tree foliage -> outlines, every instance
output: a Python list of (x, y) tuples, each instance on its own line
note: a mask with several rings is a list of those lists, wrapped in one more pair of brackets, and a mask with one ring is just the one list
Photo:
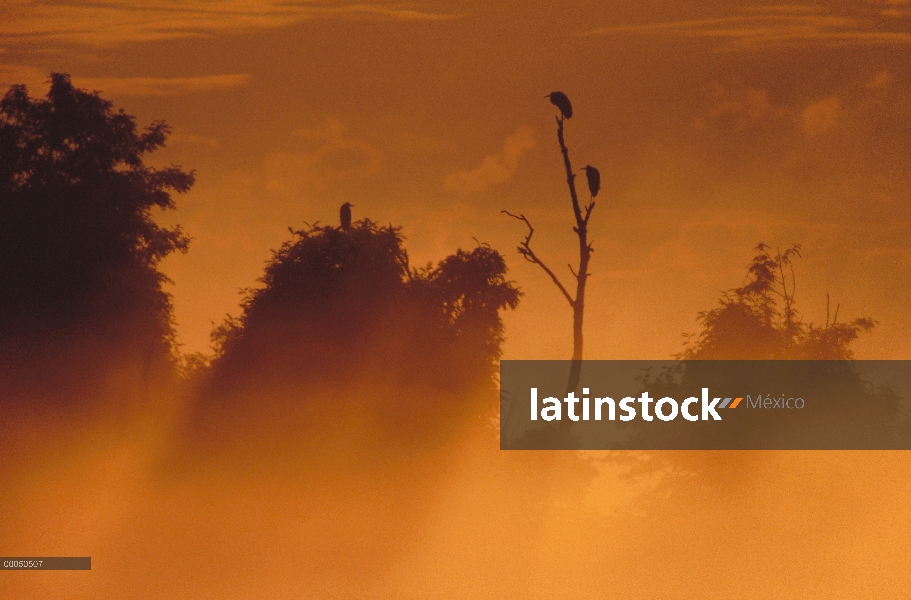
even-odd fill
[(384, 377), (455, 386), (491, 379), (499, 356), (503, 330), (499, 310), (516, 307), (521, 293), (505, 278), (506, 266), (500, 253), (483, 244), (470, 251), (461, 250), (436, 264), (419, 269), (411, 269), (399, 228), (379, 226), (365, 218), (346, 230), (317, 225), (306, 230), (291, 230), (293, 237), (274, 253), (257, 288), (246, 290), (240, 318), (230, 317), (212, 333), (216, 348), (215, 379), (233, 381), (264, 376), (285, 381), (324, 382), (361, 376), (368, 372)]
[(140, 132), (133, 118), (96, 94), (75, 88), (66, 74), (52, 73), (47, 97), (34, 100), (23, 85), (13, 85), (0, 101), (0, 286), (0, 339), (21, 351), (85, 331), (111, 330), (118, 340), (108, 339), (114, 351), (118, 341), (138, 344), (146, 353), (153, 345), (159, 353), (168, 351), (172, 333), (169, 296), (161, 289), (166, 278), (155, 268), (161, 259), (175, 251), (186, 251), (189, 239), (179, 228), (161, 227), (152, 220), (152, 209), (174, 209), (172, 194), (186, 192), (194, 182), (193, 174), (175, 166), (159, 169), (144, 165), (145, 156), (164, 144), (170, 129), (159, 120)]
[(838, 307), (830, 323), (827, 305), (827, 319), (823, 327), (805, 321), (795, 307), (795, 279), (792, 260), (800, 256), (800, 245), (792, 245), (783, 252), (772, 253), (769, 246), (761, 243), (755, 248), (756, 254), (747, 268), (747, 276), (743, 286), (724, 292), (717, 308), (699, 313), (697, 318), (703, 330), (690, 341), (685, 349), (678, 357), (683, 359), (758, 360), (764, 359), (833, 360), (849, 359), (853, 357), (851, 345), (861, 333), (871, 330), (876, 324), (871, 318), (859, 318), (843, 323), (837, 323)]

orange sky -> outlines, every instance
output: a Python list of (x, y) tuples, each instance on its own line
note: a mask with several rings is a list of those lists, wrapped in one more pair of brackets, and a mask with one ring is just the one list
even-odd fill
[[(826, 292), (841, 306), (839, 320), (870, 315), (880, 326), (857, 342), (858, 358), (911, 358), (911, 0), (837, 0), (806, 5), (703, 0), (523, 1), (153, 0), (0, 0), (0, 86), (23, 82), (41, 96), (50, 71), (67, 72), (145, 123), (164, 118), (174, 129), (168, 146), (151, 160), (197, 170), (197, 184), (162, 221), (181, 224), (193, 238), (189, 254), (166, 259), (184, 351), (206, 350), (212, 322), (238, 310), (238, 289), (254, 285), (273, 250), (306, 222), (337, 223), (339, 205), (352, 201), (355, 217), (403, 226), (414, 266), (484, 241), (501, 250), (525, 296), (518, 310), (506, 316), (505, 358), (570, 358), (571, 310), (544, 273), (514, 252), (525, 230), (499, 210), (525, 213), (536, 226), (535, 250), (566, 279), (575, 246), (549, 91), (564, 90), (576, 108), (565, 133), (575, 167), (598, 166), (604, 185), (589, 227), (594, 246), (586, 320), (587, 358), (667, 358), (681, 349), (681, 332), (696, 330), (696, 312), (713, 307), (722, 290), (740, 285), (755, 243), (804, 245), (797, 264), (797, 307), (809, 320), (824, 321)], [(496, 426), (478, 415), (445, 426), (453, 439), (405, 443), (381, 396), (313, 402), (330, 417), (274, 410), (283, 428), (259, 428), (264, 408), (240, 412), (244, 424), (212, 431), (232, 452), (187, 451), (182, 399), (157, 395), (152, 412), (134, 420), (103, 412), (77, 420), (64, 411), (0, 426), (0, 515), (0, 540), (8, 552), (94, 556), (93, 573), (5, 573), (0, 589), (16, 597), (248, 598), (463, 598), (908, 598), (911, 467), (904, 452), (776, 452), (585, 453), (594, 473), (585, 473), (563, 453), (501, 452), (495, 448)], [(97, 396), (115, 403), (143, 382), (127, 371), (115, 374)]]
[(143, 123), (165, 118), (175, 133), (153, 162), (196, 169), (198, 183), (163, 220), (182, 224), (193, 240), (189, 254), (166, 260), (184, 351), (206, 350), (211, 323), (238, 311), (238, 289), (253, 285), (272, 250), (305, 222), (336, 223), (339, 204), (352, 201), (356, 218), (403, 225), (414, 265), (441, 258), (480, 239), (503, 251), (525, 296), (518, 312), (507, 316), (505, 358), (568, 358), (571, 351), (571, 310), (543, 273), (514, 253), (524, 228), (498, 211), (524, 212), (537, 227), (535, 250), (566, 278), (574, 247), (568, 199), (555, 137), (554, 109), (543, 96), (557, 88), (569, 94), (576, 110), (565, 131), (574, 165), (599, 167), (604, 185), (589, 228), (594, 242), (586, 328), (588, 358), (666, 358), (680, 349), (682, 332), (695, 330), (695, 313), (713, 306), (722, 290), (738, 286), (758, 240), (778, 247), (801, 242), (805, 257), (797, 262), (797, 306), (809, 320), (824, 320), (826, 291), (841, 307), (840, 320), (870, 315), (880, 326), (857, 343), (858, 358), (911, 358), (911, 285), (911, 2), (904, 0), (839, 1), (807, 5), (629, 0), (614, 2), (440, 2), (378, 3), (245, 1), (71, 2), (6, 0), (0, 8), (0, 84), (23, 82), (41, 96), (49, 71), (69, 72), (77, 85), (98, 90)]

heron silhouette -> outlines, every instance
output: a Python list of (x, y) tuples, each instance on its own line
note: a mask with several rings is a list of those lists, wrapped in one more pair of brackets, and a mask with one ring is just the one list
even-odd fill
[(592, 198), (594, 198), (598, 193), (600, 189), (600, 174), (597, 169), (587, 164), (583, 169), (579, 169), (585, 171), (588, 185)]
[(346, 231), (350, 229), (352, 220), (352, 214), (351, 209), (354, 205), (347, 202), (341, 206), (340, 210), (340, 214), (341, 228)]
[(567, 96), (563, 92), (555, 91), (545, 96), (545, 97), (550, 99), (551, 103), (558, 107), (563, 118), (571, 118), (573, 114), (572, 106)]

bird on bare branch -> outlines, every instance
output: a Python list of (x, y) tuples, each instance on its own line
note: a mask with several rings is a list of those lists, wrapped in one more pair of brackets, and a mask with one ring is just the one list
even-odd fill
[(585, 171), (588, 185), (592, 198), (594, 198), (598, 193), (600, 189), (600, 174), (598, 170), (590, 165), (586, 165), (583, 169), (579, 169)]
[(573, 111), (571, 103), (566, 94), (559, 91), (555, 91), (545, 96), (545, 97), (550, 99), (551, 103), (558, 107), (564, 119), (573, 117)]

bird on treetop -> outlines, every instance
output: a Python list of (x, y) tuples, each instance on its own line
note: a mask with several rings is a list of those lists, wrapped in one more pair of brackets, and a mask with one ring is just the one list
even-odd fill
[(585, 170), (588, 186), (593, 199), (598, 193), (600, 189), (600, 172), (594, 167), (588, 165), (579, 170)]
[(567, 96), (562, 92), (556, 91), (544, 96), (550, 99), (551, 103), (558, 107), (561, 113), (563, 118), (571, 118), (573, 114), (572, 106)]
[(350, 229), (352, 220), (352, 214), (351, 209), (354, 205), (347, 202), (341, 206), (340, 211), (341, 228), (346, 231)]

